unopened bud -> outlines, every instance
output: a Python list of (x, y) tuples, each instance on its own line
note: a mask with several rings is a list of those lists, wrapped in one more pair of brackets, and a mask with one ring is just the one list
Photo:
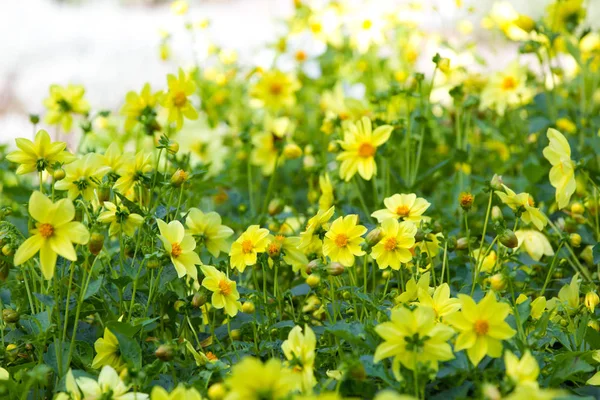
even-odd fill
[(247, 301), (243, 303), (242, 307), (242, 311), (247, 314), (251, 314), (255, 312), (255, 306), (252, 302), (248, 301)]
[(345, 270), (345, 268), (341, 263), (337, 262), (333, 262), (328, 265), (327, 265), (326, 269), (327, 273), (331, 276), (338, 276), (343, 274)]
[(181, 300), (177, 300), (174, 304), (174, 308), (178, 313), (182, 313), (183, 312), (186, 305), (185, 301)]
[(92, 232), (90, 236), (90, 239), (88, 245), (89, 250), (91, 254), (95, 255), (95, 256), (99, 254), (103, 247), (105, 238), (104, 234), (100, 232)]
[(489, 278), (490, 285), (493, 290), (497, 292), (504, 290), (506, 287), (506, 281), (505, 277), (501, 274), (495, 274)]
[(503, 219), (503, 214), (500, 208), (501, 207), (495, 206), (492, 208), (491, 215), (492, 221), (497, 222), (502, 221)]
[(178, 142), (170, 139), (167, 149), (169, 153), (174, 154), (178, 153), (180, 147)]
[(502, 176), (495, 174), (494, 175), (490, 182), (490, 187), (494, 190), (502, 190), (503, 188), (503, 183)]
[(14, 250), (11, 244), (5, 244), (2, 248), (2, 254), (6, 256), (11, 256), (14, 252)]
[(206, 303), (207, 299), (206, 295), (204, 293), (200, 292), (196, 292), (193, 297), (191, 301), (191, 305), (195, 308), (198, 308), (202, 306)]
[(155, 356), (159, 359), (163, 361), (169, 361), (173, 359), (173, 350), (171, 346), (167, 345), (162, 345), (158, 347), (158, 348), (155, 352)]
[(374, 229), (368, 233), (365, 239), (367, 244), (371, 247), (376, 245), (382, 239), (384, 235), (382, 230), (380, 229), (382, 228), (376, 228)]
[(438, 62), (437, 66), (443, 73), (447, 73), (450, 69), (450, 59), (446, 58), (441, 58)]
[(468, 239), (465, 237), (460, 237), (456, 242), (456, 246), (454, 247), (458, 250), (464, 250), (468, 248)]
[(220, 400), (224, 399), (227, 393), (226, 389), (223, 383), (216, 383), (214, 384), (209, 387), (207, 394), (210, 400)]
[(422, 242), (425, 238), (425, 233), (419, 227), (415, 235), (415, 242), (417, 243)]
[(570, 243), (573, 247), (577, 247), (581, 246), (582, 241), (582, 237), (578, 234), (576, 233), (572, 233), (569, 238), (570, 242)]
[(35, 114), (30, 114), (29, 117), (30, 122), (35, 125), (35, 124), (39, 123), (40, 119), (39, 115)]
[(513, 231), (509, 229), (505, 229), (499, 236), (499, 241), (505, 246), (509, 248), (514, 248), (518, 246), (518, 239)]
[(66, 174), (63, 168), (59, 168), (53, 171), (53, 178), (55, 181), (59, 181), (65, 178)]
[(595, 308), (600, 302), (600, 298), (596, 292), (592, 291), (591, 291), (586, 294), (584, 302), (586, 307), (590, 310), (591, 313), (594, 313)]
[(320, 278), (318, 275), (312, 274), (313, 275), (309, 275), (306, 279), (306, 283), (312, 288), (313, 288), (319, 285), (321, 279)]
[(319, 264), (319, 263), (318, 259), (313, 259), (315, 260), (310, 261), (305, 268), (305, 272), (309, 275), (315, 270), (318, 268)]
[(17, 311), (10, 309), (3, 309), (2, 314), (2, 319), (7, 323), (15, 323), (19, 321), (20, 317), (19, 313)]
[(155, 256), (151, 256), (153, 257), (149, 258), (146, 264), (146, 267), (149, 269), (155, 269), (159, 267), (160, 267), (161, 263), (159, 258)]
[(239, 340), (241, 337), (241, 331), (238, 329), (233, 329), (232, 331), (231, 329), (230, 338), (233, 340)]
[(573, 214), (582, 214), (585, 212), (585, 208), (584, 207), (581, 203), (577, 202), (572, 204), (570, 209)]
[(465, 192), (464, 192), (460, 194), (459, 199), (459, 203), (461, 208), (465, 211), (466, 211), (470, 210), (472, 206), (474, 201), (474, 197), (471, 193)]
[(102, 185), (97, 188), (98, 199), (101, 205), (106, 201), (110, 201), (111, 187), (106, 185)]
[(268, 207), (268, 211), (269, 215), (273, 216), (278, 214), (282, 212), (285, 204), (283, 200), (279, 198), (274, 198), (269, 202)]
[(184, 170), (180, 169), (178, 169), (173, 174), (170, 180), (171, 185), (174, 187), (181, 187), (182, 184), (188, 179), (188, 175)]
[(302, 154), (302, 150), (297, 144), (293, 143), (289, 143), (284, 146), (283, 153), (283, 155), (288, 159), (295, 159), (299, 158)]

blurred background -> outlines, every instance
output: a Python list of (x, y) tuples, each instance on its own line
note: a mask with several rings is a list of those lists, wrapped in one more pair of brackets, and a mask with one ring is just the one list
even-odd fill
[[(293, 11), (293, 0), (189, 0), (189, 12), (184, 16), (175, 15), (170, 9), (170, 1), (158, 0), (29, 0), (25, 1), (3, 0), (0, 4), (0, 128), (0, 143), (12, 142), (15, 137), (32, 135), (28, 114), (43, 112), (42, 100), (47, 97), (49, 85), (75, 83), (84, 85), (92, 109), (119, 110), (126, 91), (139, 90), (146, 81), (158, 88), (164, 86), (165, 75), (176, 70), (178, 66), (188, 66), (205, 51), (209, 42), (227, 49), (235, 50), (242, 64), (253, 62), (261, 47), (270, 42), (280, 30), (280, 22)], [(471, 23), (470, 38), (479, 44), (478, 49), (491, 67), (504, 65), (503, 50), (486, 31), (480, 28), (480, 20), (493, 6), (494, 0), (422, 0), (412, 2), (419, 11), (415, 17), (425, 31), (448, 40), (460, 40), (465, 34), (464, 23)], [(515, 10), (535, 18), (542, 14), (549, 0), (512, 0)], [(185, 23), (205, 23), (211, 22), (202, 32), (205, 37), (198, 37), (193, 41), (185, 29)], [(589, 1), (588, 22), (597, 26), (600, 14), (600, 0)], [(161, 60), (161, 46), (167, 33), (171, 35), (169, 60)], [(372, 0), (373, 6), (380, 7), (401, 3), (412, 3), (405, 0)], [(436, 49), (424, 49), (424, 53), (431, 54)]]

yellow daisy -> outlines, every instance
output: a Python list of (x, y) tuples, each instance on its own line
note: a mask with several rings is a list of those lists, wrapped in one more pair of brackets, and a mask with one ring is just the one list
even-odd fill
[(367, 228), (358, 224), (358, 215), (353, 214), (344, 217), (340, 217), (333, 222), (325, 235), (323, 243), (323, 255), (329, 257), (331, 261), (338, 262), (348, 267), (353, 265), (355, 256), (361, 256), (366, 253), (360, 248), (365, 239), (361, 237), (367, 232)]

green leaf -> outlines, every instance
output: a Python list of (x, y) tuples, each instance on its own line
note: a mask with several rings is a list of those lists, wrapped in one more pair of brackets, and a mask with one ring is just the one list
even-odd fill
[(101, 277), (97, 279), (89, 283), (89, 284), (83, 299), (85, 300), (97, 294), (100, 289), (102, 286), (103, 281), (103, 277)]
[(600, 243), (597, 243), (593, 246), (592, 251), (593, 259), (593, 263), (596, 264), (600, 263)]

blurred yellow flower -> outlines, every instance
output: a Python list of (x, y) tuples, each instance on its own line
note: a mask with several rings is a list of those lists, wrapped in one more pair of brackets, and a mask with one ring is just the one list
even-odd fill
[(122, 359), (118, 341), (116, 336), (107, 328), (105, 328), (103, 337), (96, 340), (94, 347), (96, 354), (92, 362), (92, 368), (98, 369), (108, 365), (118, 371), (122, 370), (126, 365), (124, 360)]
[(67, 195), (69, 199), (74, 200), (80, 196), (85, 200), (89, 202), (94, 198), (95, 191), (105, 174), (109, 172), (109, 167), (103, 166), (101, 157), (94, 153), (88, 153), (81, 158), (68, 165), (64, 168), (66, 175), (63, 179), (55, 183), (56, 190), (64, 190), (68, 191)]
[(287, 340), (283, 342), (281, 347), (289, 365), (293, 368), (294, 372), (299, 373), (302, 377), (302, 390), (305, 392), (311, 392), (313, 387), (317, 384), (314, 374), (314, 368), (316, 344), (316, 337), (312, 329), (307, 325), (305, 325), (303, 334), (301, 326), (296, 326), (289, 332)]
[(196, 85), (191, 77), (187, 75), (182, 69), (179, 69), (178, 76), (171, 74), (167, 75), (168, 91), (162, 97), (161, 103), (168, 111), (168, 122), (176, 123), (177, 130), (182, 129), (184, 117), (191, 120), (196, 120), (198, 117), (198, 113), (188, 97), (195, 93), (196, 89)]
[(542, 230), (547, 223), (547, 218), (538, 208), (534, 207), (535, 204), (533, 199), (529, 193), (522, 192), (524, 193), (517, 194), (505, 185), (502, 185), (504, 192), (500, 191), (495, 191), (501, 201), (513, 210), (524, 222), (533, 224), (537, 229)]
[(503, 115), (508, 107), (526, 104), (530, 101), (533, 96), (533, 91), (527, 83), (527, 68), (521, 65), (518, 61), (514, 61), (503, 71), (497, 72), (491, 75), (481, 94), (480, 110), (494, 109), (499, 115)]
[(283, 72), (278, 70), (272, 70), (264, 73), (256, 83), (250, 88), (250, 96), (257, 100), (261, 106), (275, 110), (292, 107), (296, 102), (295, 92), (299, 90), (301, 85), (295, 76)]
[[(163, 95), (161, 91), (152, 93), (151, 87), (149, 83), (146, 83), (139, 94), (135, 91), (131, 91), (126, 94), (125, 103), (119, 112), (126, 117), (126, 119), (124, 127), (126, 131), (130, 131), (139, 123), (148, 128), (154, 127), (151, 124), (157, 124), (155, 120), (156, 114), (156, 107), (159, 100)], [(156, 125), (154, 128), (158, 128)], [(150, 134), (151, 132), (146, 132)]]
[(88, 113), (90, 108), (89, 103), (83, 97), (85, 93), (84, 87), (80, 85), (75, 85), (69, 84), (66, 88), (59, 85), (50, 85), (50, 96), (44, 100), (44, 105), (48, 111), (45, 118), (46, 123), (53, 125), (61, 125), (63, 132), (70, 132), (73, 121), (73, 114), (77, 114), (84, 115)]
[(329, 209), (333, 205), (334, 199), (334, 193), (333, 195), (334, 189), (331, 180), (328, 173), (326, 173), (319, 176), (319, 186), (321, 193), (319, 200), (319, 209), (324, 210)]
[(253, 148), (250, 156), (250, 160), (253, 165), (260, 166), (263, 174), (267, 176), (271, 175), (274, 171), (286, 137), (290, 135), (294, 128), (289, 117), (272, 118), (268, 117), (265, 120), (265, 131), (252, 135), (252, 140)]
[(537, 383), (537, 379), (539, 374), (539, 367), (537, 362), (528, 350), (525, 352), (520, 360), (509, 350), (507, 350), (504, 357), (507, 375), (516, 385), (528, 382)]
[(120, 175), (119, 179), (115, 182), (114, 189), (125, 195), (137, 184), (141, 182), (144, 178), (144, 174), (151, 172), (153, 168), (151, 163), (152, 159), (152, 154), (141, 151), (134, 156), (125, 161), (117, 172), (118, 175)]
[(106, 224), (110, 224), (109, 231), (109, 236), (114, 236), (119, 234), (122, 232), (129, 237), (133, 237), (136, 229), (143, 223), (144, 219), (141, 215), (134, 213), (130, 213), (127, 207), (117, 201), (116, 203), (105, 201), (103, 205), (105, 209), (98, 217), (98, 222)]
[(543, 156), (550, 162), (552, 166), (549, 176), (550, 182), (556, 189), (556, 200), (559, 210), (568, 206), (570, 199), (576, 189), (575, 170), (575, 164), (571, 159), (571, 149), (567, 140), (560, 132), (555, 129), (549, 128), (547, 132), (547, 136), (549, 140), (549, 145), (543, 149)]
[(272, 358), (263, 363), (260, 359), (252, 357), (246, 357), (232, 367), (231, 372), (226, 380), (226, 384), (230, 391), (225, 399), (230, 400), (261, 400), (266, 397), (272, 399), (282, 399), (286, 398), (294, 391), (300, 388), (300, 377), (289, 369), (283, 366), (278, 359)]
[(203, 400), (203, 398), (199, 392), (193, 387), (187, 388), (181, 384), (174, 388), (170, 393), (160, 386), (153, 386), (150, 397), (151, 400)]
[(200, 210), (196, 208), (191, 208), (186, 218), (187, 233), (198, 238), (200, 241), (214, 257), (218, 257), (221, 252), (228, 253), (231, 246), (227, 239), (235, 232), (229, 227), (221, 224), (221, 216), (215, 212), (204, 213)]
[(519, 230), (514, 233), (516, 234), (518, 241), (518, 247), (524, 249), (535, 261), (539, 261), (544, 255), (549, 256), (555, 255), (550, 243), (543, 233), (535, 230)]

